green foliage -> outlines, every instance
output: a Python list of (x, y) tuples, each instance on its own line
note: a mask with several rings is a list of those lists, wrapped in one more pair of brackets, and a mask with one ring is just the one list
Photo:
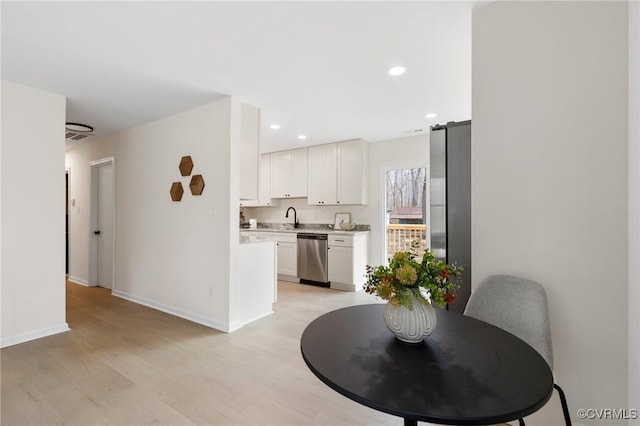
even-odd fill
[(434, 303), (442, 307), (453, 302), (455, 298), (455, 293), (459, 286), (462, 267), (454, 264), (450, 265), (436, 260), (432, 253), (427, 249), (420, 255), (416, 246), (412, 244), (412, 250), (404, 252), (398, 252), (390, 259), (388, 266), (381, 265), (376, 267), (367, 265), (367, 280), (364, 286), (366, 292), (377, 296), (394, 304), (413, 310), (413, 303), (414, 297), (421, 303)]

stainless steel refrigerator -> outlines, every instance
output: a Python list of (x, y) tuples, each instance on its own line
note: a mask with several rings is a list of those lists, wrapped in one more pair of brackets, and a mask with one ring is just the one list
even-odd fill
[(457, 298), (447, 309), (462, 313), (470, 296), (472, 259), (471, 258), (471, 120), (461, 122), (450, 122), (445, 125), (432, 126), (430, 133), (430, 225), (431, 249), (435, 257), (450, 264), (454, 262), (465, 267), (462, 273), (461, 286), (457, 293)]

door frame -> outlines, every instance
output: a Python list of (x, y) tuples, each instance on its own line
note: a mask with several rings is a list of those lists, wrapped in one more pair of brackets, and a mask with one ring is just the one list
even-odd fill
[(116, 232), (116, 209), (115, 166), (115, 158), (112, 156), (89, 162), (91, 174), (90, 202), (89, 245), (89, 286), (97, 286), (98, 252), (97, 248), (98, 244), (93, 232), (97, 228), (98, 216), (98, 168), (104, 166), (111, 165), (113, 168), (113, 182), (114, 194), (112, 202), (113, 210), (113, 223), (112, 246), (113, 250), (112, 257), (112, 282), (111, 291), (115, 290), (115, 270), (115, 246), (116, 240), (115, 236)]
[[(387, 223), (386, 210), (386, 178), (387, 172), (394, 170), (422, 168), (426, 170), (425, 176), (426, 182), (426, 200), (424, 201), (427, 205), (426, 211), (425, 224), (429, 224), (430, 216), (430, 179), (429, 158), (424, 159), (404, 160), (381, 163), (379, 169), (379, 198), (380, 202), (378, 207), (379, 213), (379, 228), (382, 233), (382, 244), (378, 249), (383, 263), (386, 264), (387, 260), (387, 231), (386, 227)], [(430, 230), (427, 225), (425, 233), (430, 245)]]
[(69, 194), (70, 180), (70, 176), (71, 168), (67, 166), (65, 169), (65, 203), (66, 201), (65, 212), (66, 215), (65, 220), (65, 269), (65, 282), (67, 281), (70, 275), (70, 216), (72, 212), (71, 210)]

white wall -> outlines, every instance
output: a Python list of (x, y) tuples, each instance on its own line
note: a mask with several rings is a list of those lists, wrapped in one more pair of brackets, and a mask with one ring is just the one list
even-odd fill
[(381, 174), (385, 167), (428, 167), (428, 135), (423, 135), (369, 143), (369, 204), (365, 206), (360, 205), (326, 206), (307, 205), (307, 198), (281, 200), (280, 207), (243, 208), (246, 218), (257, 218), (259, 222), (272, 223), (293, 223), (293, 217), (285, 218), (285, 214), (288, 207), (292, 206), (296, 209), (298, 218), (302, 224), (334, 224), (335, 213), (342, 212), (350, 212), (353, 223), (371, 225), (371, 231), (369, 241), (369, 264), (383, 264), (384, 257), (383, 252), (384, 248), (383, 217), (381, 212), (384, 201), (384, 188), (381, 184)]
[[(500, 272), (515, 274), (539, 281), (547, 291), (550, 303), (556, 380), (566, 391), (573, 416), (578, 408), (627, 408), (627, 314), (628, 272), (627, 178), (628, 128), (627, 81), (628, 63), (627, 4), (623, 2), (498, 2), (477, 8), (473, 13), (472, 190), (472, 224), (473, 286), (489, 275)], [(562, 415), (556, 402), (541, 409), (527, 424), (562, 424)]]
[[(640, 206), (640, 2), (629, 2), (629, 164), (629, 296), (628, 300), (629, 312), (629, 400), (628, 407), (640, 407), (640, 309), (640, 260)], [(640, 426), (640, 418), (630, 423)]]
[(2, 94), (1, 197), (2, 202), (1, 302), (2, 333), (0, 346), (4, 347), (68, 330), (65, 318), (65, 225), (64, 130), (66, 101), (64, 97), (3, 81), (1, 87)]
[[(72, 275), (84, 281), (88, 278), (87, 257), (90, 234), (88, 214), (89, 200), (89, 162), (112, 154), (115, 158), (116, 188), (116, 245), (114, 294), (226, 331), (238, 326), (229, 305), (235, 278), (237, 239), (238, 150), (240, 103), (230, 98), (224, 98), (210, 104), (152, 122), (85, 145), (67, 153), (67, 164), (71, 169), (71, 197), (75, 197), (82, 213), (71, 216), (73, 233), (71, 238), (72, 254)], [(177, 166), (183, 155), (190, 155), (194, 163), (192, 174), (203, 174), (205, 187), (202, 196), (192, 196), (189, 189), (190, 177), (181, 177)], [(181, 181), (185, 192), (181, 202), (173, 202), (168, 194), (173, 181)], [(231, 222), (234, 226), (233, 240), (230, 231)]]

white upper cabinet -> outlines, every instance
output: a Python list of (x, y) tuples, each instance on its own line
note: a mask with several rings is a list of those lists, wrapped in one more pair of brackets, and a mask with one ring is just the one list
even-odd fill
[(315, 146), (306, 148), (270, 153), (270, 198), (274, 199), (307, 197), (309, 205), (355, 205), (368, 203), (368, 190), (369, 174), (368, 159), (369, 153), (368, 142), (361, 139)]
[(240, 169), (241, 171), (239, 181), (239, 198), (242, 199), (254, 200), (258, 198), (258, 178), (259, 144), (260, 109), (246, 104), (241, 104), (240, 109)]
[(338, 204), (368, 204), (368, 193), (369, 171), (368, 163), (369, 159), (369, 151), (368, 142), (360, 139), (337, 143), (337, 200)]
[(362, 139), (349, 141), (309, 147), (308, 198), (308, 205), (368, 204), (368, 143)]
[(260, 158), (259, 183), (258, 198), (260, 206), (278, 206), (280, 201), (277, 199), (271, 199), (271, 154), (263, 154)]
[(337, 195), (337, 143), (308, 147), (308, 204), (313, 205), (329, 205), (338, 204)]
[(289, 151), (281, 151), (281, 152), (270, 153), (271, 178), (270, 180), (271, 186), (270, 190), (272, 198), (285, 198), (290, 191), (291, 187), (291, 156)]
[(308, 148), (302, 148), (291, 151), (291, 163), (292, 177), (290, 197), (307, 197), (307, 184), (308, 162)]
[(280, 200), (271, 198), (271, 154), (264, 154), (260, 155), (258, 182), (258, 200), (240, 200), (240, 206), (246, 207), (279, 206)]
[(270, 153), (271, 159), (271, 189), (270, 187), (271, 198), (294, 198), (307, 197), (307, 177), (308, 167), (307, 148), (301, 148), (299, 149)]

